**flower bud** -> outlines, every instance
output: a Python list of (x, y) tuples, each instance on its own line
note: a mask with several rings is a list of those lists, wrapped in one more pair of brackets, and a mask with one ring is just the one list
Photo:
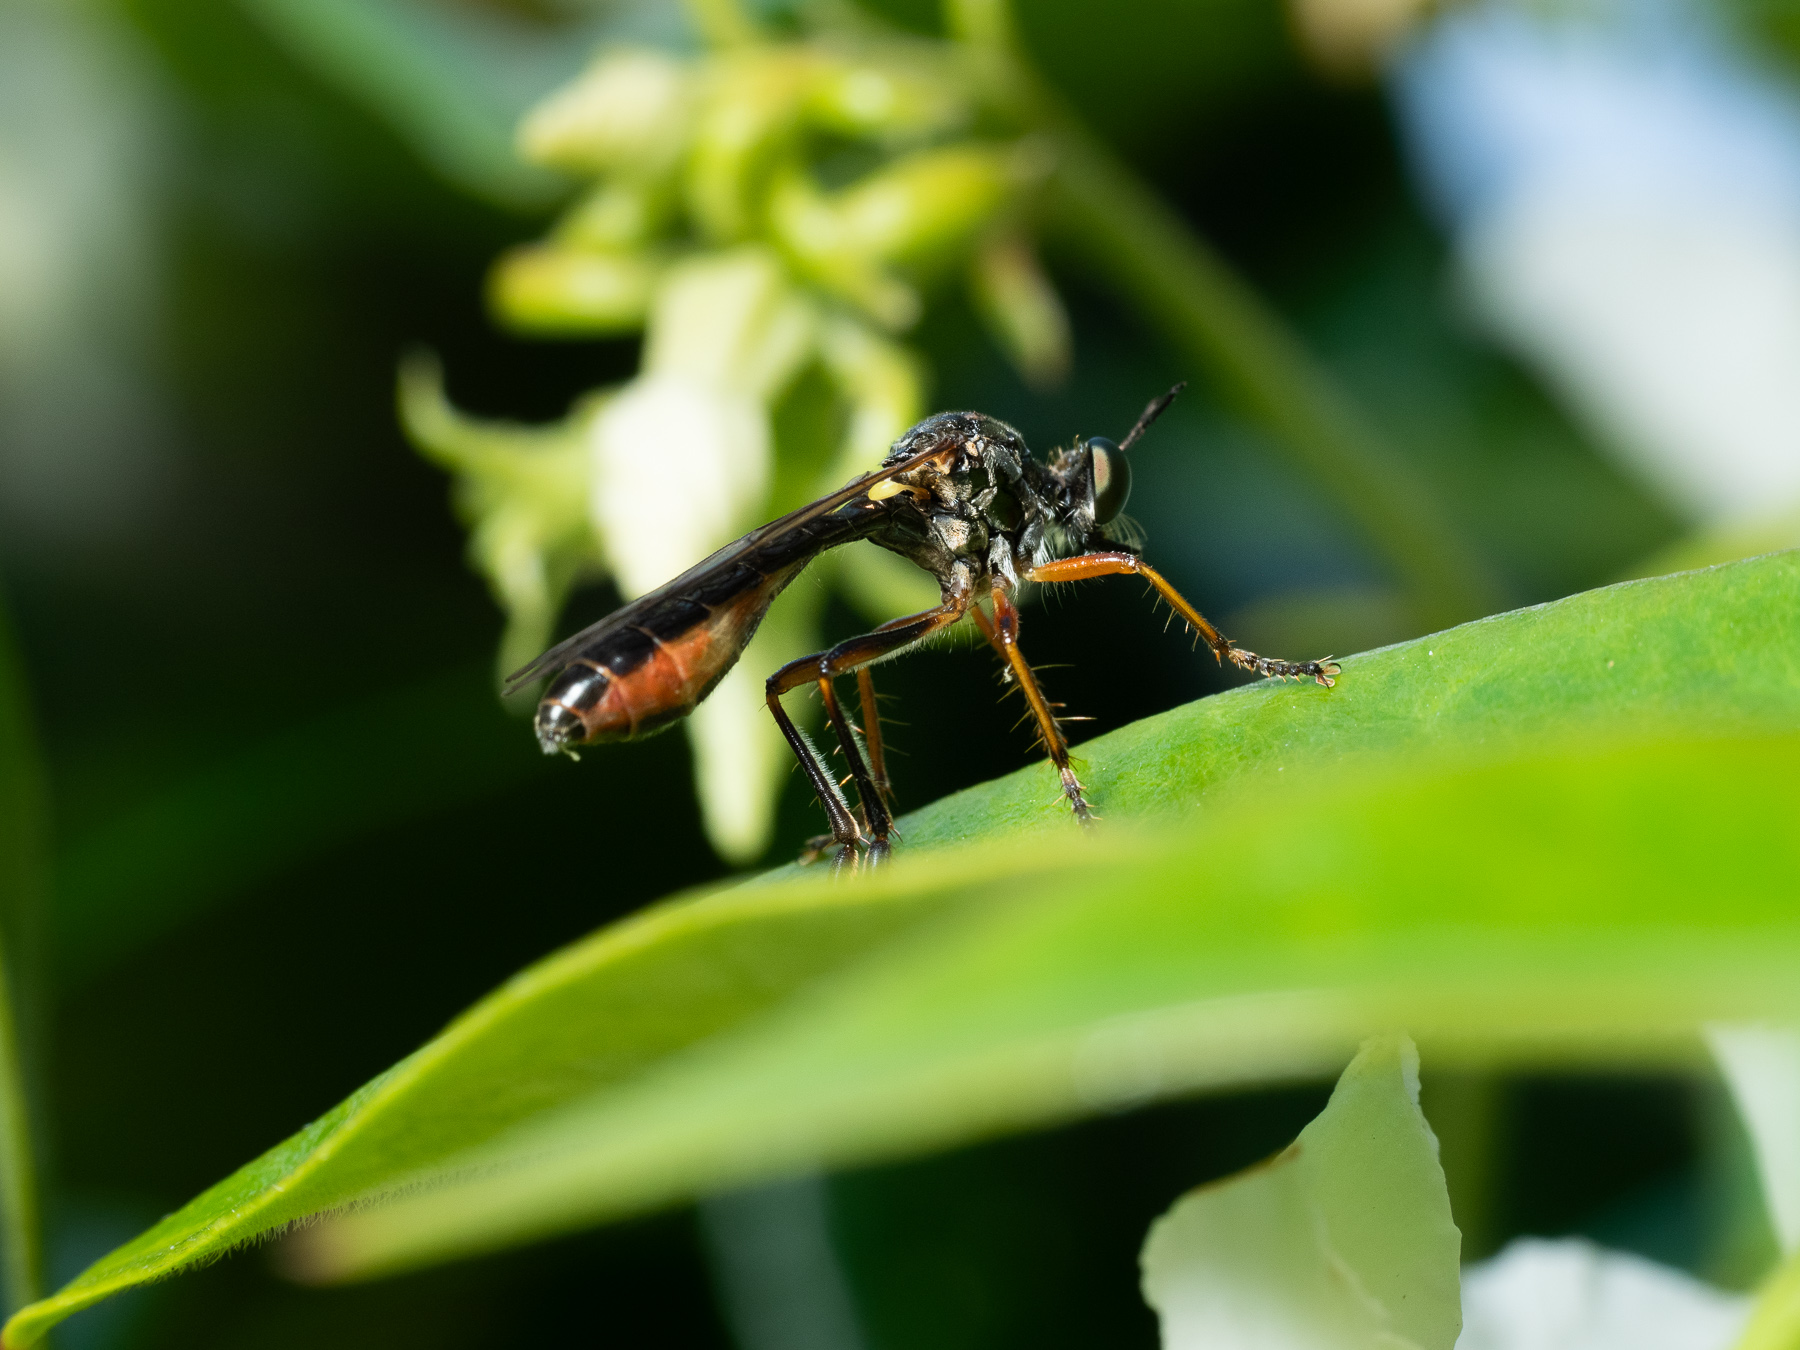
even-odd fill
[(763, 48), (716, 59), (709, 72), (706, 92), (690, 146), (686, 184), (689, 210), (703, 235), (717, 242), (733, 242), (754, 235), (761, 225), (761, 204), (773, 170), (799, 130), (800, 116), (816, 65), (814, 54), (799, 48)]
[(446, 399), (436, 361), (417, 356), (403, 364), (398, 392), (402, 424), (420, 453), (452, 472), (457, 511), (470, 528), (468, 555), (471, 566), (484, 576), (509, 619), (498, 660), (501, 679), (546, 647), (554, 622), (575, 579), (598, 566), (598, 547), (586, 509), (590, 467), (584, 432), (589, 415), (580, 410), (566, 422), (540, 428), (473, 419), (456, 410)]
[(811, 357), (815, 340), (815, 309), (793, 283), (773, 251), (757, 244), (731, 250), (693, 255), (670, 268), (658, 291), (644, 345), (641, 369), (646, 373), (680, 373), (703, 383), (740, 391), (764, 406), (773, 402)]
[(968, 99), (963, 96), (956, 72), (943, 61), (930, 61), (915, 53), (903, 52), (877, 58), (821, 62), (806, 101), (806, 119), (816, 127), (851, 137), (881, 140), (916, 138), (951, 131), (967, 124), (973, 113)]
[(770, 194), (768, 217), (771, 232), (802, 275), (852, 303), (885, 327), (901, 331), (917, 321), (922, 305), (916, 290), (887, 272), (866, 250), (858, 249), (836, 201), (819, 190), (809, 176), (796, 167), (779, 176)]
[(1021, 165), (1008, 148), (966, 145), (914, 152), (869, 175), (836, 195), (833, 203), (842, 222), (842, 247), (886, 263), (921, 263), (958, 250), (983, 229), (1021, 185)]
[(633, 250), (647, 243), (665, 227), (672, 206), (671, 193), (663, 185), (643, 180), (615, 178), (596, 187), (577, 202), (556, 225), (555, 238), (561, 244), (577, 250), (616, 252)]
[(644, 373), (621, 389), (593, 421), (590, 434), (592, 477), (590, 509), (622, 594), (641, 595), (688, 568), (746, 529), (765, 499), (770, 473), (770, 431), (766, 409), (746, 393), (679, 373)]
[(900, 330), (915, 321), (921, 304), (915, 291), (888, 270), (898, 265), (925, 272), (948, 261), (988, 225), (1020, 187), (1023, 178), (1021, 157), (1009, 148), (967, 145), (920, 151), (905, 155), (835, 194), (825, 194), (798, 169), (781, 176), (770, 195), (769, 226), (801, 272), (859, 306), (884, 326)]
[(503, 255), (489, 276), (489, 301), (499, 318), (514, 329), (542, 334), (595, 335), (633, 331), (642, 324), (661, 267), (650, 255), (579, 250), (552, 244), (520, 247)]
[(654, 170), (664, 168), (678, 153), (687, 134), (691, 108), (691, 73), (681, 64), (660, 53), (643, 49), (616, 49), (601, 56), (583, 75), (536, 107), (522, 122), (517, 138), (521, 154), (529, 160), (583, 175), (618, 169)]

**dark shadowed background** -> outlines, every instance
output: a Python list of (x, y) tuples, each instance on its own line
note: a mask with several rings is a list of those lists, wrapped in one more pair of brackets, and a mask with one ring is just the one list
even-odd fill
[[(294, 36), (283, 6), (221, 0), (97, 0), (68, 8), (5, 0), (0, 85), (22, 190), (50, 194), (69, 272), (8, 360), (0, 430), (0, 564), (47, 768), (55, 866), (41, 1022), (53, 1284), (318, 1114), (535, 957), (653, 899), (725, 874), (702, 835), (680, 736), (549, 762), (491, 688), (500, 614), (465, 560), (444, 477), (407, 446), (393, 412), (396, 362), (417, 345), (441, 354), (457, 404), (489, 417), (551, 419), (581, 392), (635, 370), (636, 342), (528, 342), (501, 334), (483, 310), (482, 277), (500, 249), (540, 233), (552, 205), (497, 207), (435, 168), (404, 121)], [(1040, 64), (1108, 140), (1260, 289), (1366, 408), (1498, 578), (1508, 608), (1612, 581), (1683, 534), (1682, 514), (1598, 451), (1540, 383), (1482, 336), (1454, 283), (1444, 234), (1418, 201), (1382, 87), (1323, 79), (1300, 56), (1281, 10), (1260, 0), (1114, 0), (1035, 0), (1019, 9)], [(830, 1222), (870, 1350), (1155, 1343), (1134, 1264), (1146, 1225), (1179, 1191), (1281, 1148), (1325, 1100), (1326, 1084), (1171, 1105), (828, 1182)], [(732, 1345), (697, 1216), (685, 1210), (421, 1276), (326, 1292), (286, 1284), (259, 1251), (79, 1316), (57, 1333), (64, 1347)], [(1303, 658), (1412, 636), (1384, 598), (1381, 569), (1333, 504), (1200, 386), (1176, 406), (1139, 454), (1133, 512), (1174, 583), (1245, 643)], [(1652, 1080), (1431, 1081), (1426, 1110), (1491, 1094), (1481, 1164), (1447, 1156), (1467, 1235), (1472, 1257), (1516, 1234), (1583, 1231), (1725, 1279), (1725, 1186), (1701, 1160), (1720, 1108), (1690, 1085)], [(1035, 446), (1125, 428), (1147, 397), (1192, 372), (1053, 251), (1076, 326), (1076, 374), (1053, 395), (1028, 392), (954, 297), (934, 307), (916, 338), (934, 370), (933, 405), (979, 408), (1018, 424)], [(1122, 582), (1069, 591), (1026, 612), (1032, 656), (1089, 735), (1230, 683)], [(958, 644), (888, 666), (901, 803), (915, 805), (1018, 766), (1031, 752), (986, 652)], [(535, 94), (581, 63), (600, 0), (435, 0), (444, 9), (542, 42), (520, 85)], [(789, 859), (819, 820), (796, 774), (768, 862)], [(603, 586), (577, 596), (565, 632), (617, 603)], [(894, 1), (891, 17), (930, 30), (932, 6)], [(833, 637), (857, 631), (855, 614), (831, 609)]]

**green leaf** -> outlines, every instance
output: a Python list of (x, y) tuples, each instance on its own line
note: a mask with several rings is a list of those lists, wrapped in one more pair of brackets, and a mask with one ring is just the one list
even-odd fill
[(937, 856), (867, 889), (932, 893), (963, 913), (817, 985), (760, 1020), (518, 1128), (438, 1168), (430, 1187), (305, 1232), (297, 1265), (319, 1279), (383, 1273), (498, 1248), (760, 1177), (887, 1158), (1123, 1108), (1176, 1093), (1332, 1072), (1366, 1033), (1403, 1024), (1446, 1069), (1631, 1057), (1686, 1065), (1701, 1061), (1698, 1027), (1707, 1020), (1790, 1017), (1800, 1002), (1800, 929), (1785, 891), (1800, 862), (1798, 738), (1672, 743), (1504, 760), (1474, 768), (1360, 765), (1324, 810), (1306, 783), (1223, 808), (1199, 826), (1139, 835), (1117, 826), (1106, 843), (986, 847), (987, 873), (977, 851)]
[[(1470, 753), (1583, 728), (1590, 733), (1734, 729), (1751, 720), (1792, 728), (1800, 714), (1800, 550), (1698, 572), (1609, 587), (1483, 620), (1342, 661), (1344, 675), (1335, 689), (1263, 683), (1147, 718), (1078, 748), (1083, 780), (1103, 814), (1145, 820), (1190, 814), (1236, 788), (1247, 775), (1287, 774), (1310, 760), (1314, 777), (1327, 774), (1332, 760), (1357, 753), (1451, 748)], [(1065, 825), (1052, 772), (1039, 766), (943, 799), (903, 819), (904, 840), (915, 848), (1027, 832), (1056, 835)], [(1030, 614), (1022, 642), (1030, 650)]]
[(448, 181), (479, 198), (519, 209), (552, 203), (564, 188), (559, 177), (520, 159), (513, 147), (513, 127), (532, 103), (578, 70), (599, 36), (590, 26), (551, 36), (476, 10), (463, 11), (406, 0), (250, 0), (249, 9), (290, 52), (383, 118), (422, 159)]
[(1304, 1129), (1295, 1144), (1269, 1162), (1188, 1194), (1152, 1226), (1141, 1256), (1145, 1297), (1160, 1315), (1164, 1350), (1193, 1350), (1228, 1345), (1237, 1350), (1283, 1350), (1304, 1344), (1326, 1350), (1452, 1350), (1461, 1327), (1459, 1267), (1461, 1248), (1433, 1135), (1418, 1107), (1418, 1054), (1409, 1038), (1393, 1034), (1370, 1038), (1342, 1076), (1325, 1111)]
[[(1793, 737), (1718, 739), (1731, 731), (1800, 728), (1800, 557), (1781, 555), (1686, 576), (1631, 583), (1346, 660), (1339, 688), (1259, 686), (1205, 701), (1085, 745), (1088, 777), (1108, 822), (1090, 838), (1044, 804), (1053, 782), (1040, 765), (907, 818), (902, 865), (849, 885), (809, 873), (662, 905), (595, 935), (516, 977), (401, 1065), (8, 1324), (8, 1344), (27, 1345), (67, 1313), (316, 1213), (384, 1199), (307, 1232), (295, 1259), (320, 1278), (398, 1268), (503, 1245), (788, 1170), (899, 1155), (1208, 1086), (1335, 1071), (1366, 1033), (1405, 1024), (1444, 1065), (1621, 1053), (1698, 1057), (1700, 1021), (1797, 1015), (1800, 932), (1784, 889), (1800, 860)], [(1595, 736), (1651, 742), (1593, 747)]]

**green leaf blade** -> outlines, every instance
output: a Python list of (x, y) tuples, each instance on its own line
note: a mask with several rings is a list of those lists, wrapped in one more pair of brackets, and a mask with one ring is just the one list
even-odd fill
[[(1263, 683), (1197, 701), (1124, 727), (1076, 749), (1091, 796), (1102, 812), (1139, 819), (1190, 813), (1253, 774), (1273, 773), (1309, 761), (1311, 773), (1353, 754), (1423, 749), (1450, 740), (1472, 751), (1574, 728), (1595, 732), (1731, 730), (1749, 723), (1782, 727), (1800, 724), (1800, 550), (1675, 576), (1626, 583), (1490, 618), (1344, 660), (1338, 687)], [(932, 846), (1024, 831), (1055, 833), (1065, 824), (1044, 766), (1035, 766), (936, 802), (900, 821), (909, 845)]]
[[(662, 1065), (639, 1081), (530, 1123), (462, 1162), (466, 1179), (330, 1222), (303, 1235), (312, 1271), (335, 1278), (383, 1273), (484, 1251), (783, 1172), (857, 1164), (1068, 1120), (1196, 1089), (1282, 1081), (1331, 1071), (1369, 1031), (1402, 1024), (1446, 1067), (1575, 1062), (1699, 1062), (1699, 1025), (1716, 1018), (1785, 1018), (1800, 1008), (1800, 925), (1778, 883), (1800, 866), (1799, 789), (1788, 772), (1800, 739), (1639, 746), (1424, 774), (1412, 767), (1369, 782), (1339, 804), (1322, 845), (1289, 792), (1227, 812), (1200, 830), (1134, 838), (1081, 856), (1039, 848), (1025, 891), (899, 946), (752, 1025)], [(1376, 844), (1399, 823), (1439, 845)], [(1508, 801), (1538, 830), (1521, 852)]]
[(940, 898), (930, 892), (893, 896), (808, 885), (783, 890), (746, 890), (659, 905), (541, 962), (502, 986), (424, 1047), (281, 1144), (190, 1202), (6, 1326), (6, 1345), (30, 1345), (58, 1320), (107, 1296), (213, 1257), (305, 1218), (409, 1183), (416, 1175), (518, 1121), (620, 1077), (777, 1001), (820, 969), (930, 915)]
[[(1800, 930), (1773, 881), (1800, 867), (1792, 744), (1762, 733), (1800, 729), (1800, 558), (1790, 554), (1593, 593), (1348, 660), (1338, 689), (1262, 686), (1203, 701), (1082, 747), (1107, 826), (1088, 839), (1045, 805), (1047, 773), (1040, 765), (907, 817), (902, 865), (849, 886), (783, 873), (731, 892), (672, 902), (616, 925), (528, 970), (326, 1117), (13, 1320), (7, 1344), (27, 1345), (70, 1311), (319, 1213), (384, 1200), (309, 1232), (300, 1257), (317, 1277), (373, 1273), (493, 1248), (790, 1169), (898, 1155), (1206, 1087), (1332, 1071), (1369, 1030), (1404, 1024), (1450, 1062), (1621, 1053), (1696, 1057), (1699, 1020), (1799, 1015)], [(1748, 728), (1751, 738), (1655, 743), (1671, 735)]]

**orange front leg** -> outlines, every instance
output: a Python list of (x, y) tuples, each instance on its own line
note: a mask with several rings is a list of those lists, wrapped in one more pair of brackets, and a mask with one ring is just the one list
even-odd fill
[(1081, 785), (1072, 768), (1066, 739), (1054, 712), (1017, 644), (1019, 625), (1018, 610), (1005, 590), (996, 585), (992, 591), (994, 617), (990, 621), (977, 606), (972, 611), (982, 632), (1007, 664), (1008, 670), (1023, 692), (1047, 754), (1060, 776), (1064, 794), (1076, 816), (1084, 825), (1091, 824), (1093, 815)]
[(1131, 553), (1108, 552), (1083, 555), (1046, 563), (1024, 572), (1025, 579), (1035, 582), (1057, 583), (1117, 574), (1142, 575), (1208, 645), (1218, 661), (1228, 660), (1241, 669), (1272, 678), (1311, 678), (1324, 687), (1332, 687), (1341, 670), (1330, 658), (1321, 661), (1295, 662), (1263, 657), (1236, 646), (1201, 615), (1159, 572)]

